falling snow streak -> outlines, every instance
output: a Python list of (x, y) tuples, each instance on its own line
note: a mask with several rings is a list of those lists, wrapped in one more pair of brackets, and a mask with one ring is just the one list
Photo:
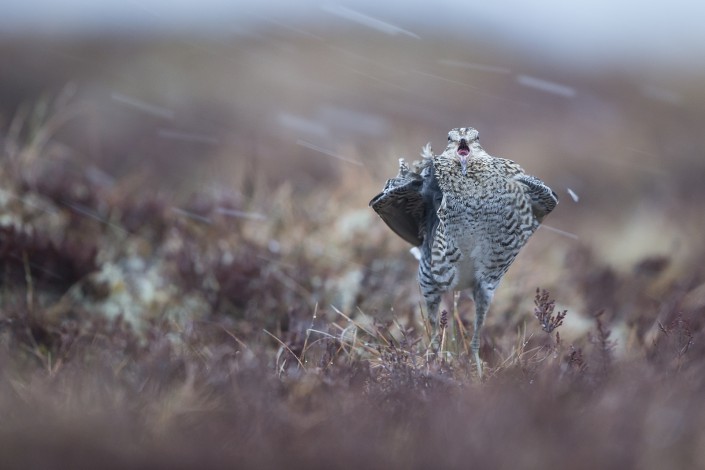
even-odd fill
[(118, 225), (109, 221), (106, 217), (102, 216), (95, 211), (87, 207), (80, 204), (73, 203), (66, 201), (61, 201), (61, 203), (73, 211), (78, 214), (89, 218), (99, 222), (114, 229), (119, 232), (124, 233), (129, 233), (129, 231)]
[(539, 90), (548, 93), (568, 98), (572, 98), (577, 94), (574, 88), (569, 86), (550, 81), (543, 79), (522, 74), (517, 76), (516, 80), (520, 85)]
[(110, 94), (112, 100), (145, 113), (168, 120), (172, 120), (176, 117), (174, 111), (164, 107), (149, 103), (139, 99), (117, 92), (114, 92)]
[(539, 227), (541, 230), (541, 228), (546, 229), (550, 231), (572, 239), (577, 240), (579, 239), (579, 236), (576, 234), (556, 228), (545, 224), (541, 224)]
[(216, 212), (225, 216), (237, 218), (241, 218), (245, 219), (262, 221), (268, 219), (264, 214), (253, 212), (248, 212), (220, 207), (216, 208)]
[(329, 132), (328, 128), (320, 122), (286, 112), (280, 112), (277, 116), (276, 121), (282, 126), (297, 132), (322, 137), (327, 136)]
[(469, 70), (492, 73), (501, 74), (510, 74), (511, 70), (505, 67), (495, 66), (477, 63), (467, 62), (449, 59), (442, 59), (437, 62), (442, 65)]
[(26, 263), (30, 267), (54, 279), (59, 280), (64, 280), (66, 278), (48, 269), (43, 266), (32, 261), (29, 261), (26, 257), (16, 253), (7, 253), (7, 256), (22, 263)]
[(296, 144), (315, 151), (328, 156), (359, 166), (364, 166), (361, 162), (339, 155), (327, 149), (321, 147), (309, 142), (299, 139)]
[(350, 21), (393, 36), (401, 34), (420, 39), (419, 35), (382, 20), (364, 14), (352, 9), (339, 5), (323, 5), (321, 8), (328, 13)]
[(211, 219), (201, 215), (176, 207), (172, 207), (171, 210), (175, 213), (181, 216), (206, 224), (211, 225), (212, 223)]

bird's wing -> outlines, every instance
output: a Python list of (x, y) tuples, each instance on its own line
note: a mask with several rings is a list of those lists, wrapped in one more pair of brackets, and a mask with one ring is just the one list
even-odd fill
[(531, 201), (532, 209), (534, 216), (541, 223), (544, 217), (550, 213), (555, 208), (558, 203), (557, 195), (544, 183), (537, 178), (526, 174), (515, 175), (516, 180), (525, 186), (527, 194)]
[(424, 218), (425, 210), (425, 204), (422, 192), (424, 178), (418, 173), (411, 171), (406, 163), (401, 158), (399, 174), (394, 178), (388, 180), (383, 191), (372, 199), (369, 204), (395, 233), (408, 242), (415, 246), (420, 246), (423, 241), (425, 222)]

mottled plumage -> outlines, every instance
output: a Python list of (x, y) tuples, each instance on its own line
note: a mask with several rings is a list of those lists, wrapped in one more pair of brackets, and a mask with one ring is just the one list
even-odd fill
[(482, 366), (479, 358), (480, 330), (496, 288), (516, 256), (547, 214), (555, 208), (557, 201), (555, 193), (539, 179), (526, 174), (520, 166), (511, 160), (492, 157), (483, 150), (478, 141), (478, 132), (472, 128), (460, 128), (449, 131), (448, 145), (442, 154), (434, 156), (428, 144), (423, 150), (423, 161), (415, 163), (413, 171), (401, 158), (399, 174), (387, 182), (382, 193), (373, 198), (370, 204), (392, 230), (405, 240), (421, 248), (418, 278), (432, 324), (436, 324), (441, 295), (447, 291), (471, 290), (476, 310), (472, 347), (480, 371)]

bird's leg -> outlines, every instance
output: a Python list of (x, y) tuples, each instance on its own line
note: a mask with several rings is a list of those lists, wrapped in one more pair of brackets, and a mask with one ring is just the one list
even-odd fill
[(460, 291), (453, 291), (453, 313), (450, 319), (449, 324), (449, 329), (448, 334), (451, 341), (454, 346), (456, 353), (460, 351), (459, 342), (459, 327), (456, 323), (460, 318), (458, 307), (460, 298)]
[(482, 285), (477, 285), (474, 290), (474, 299), (476, 311), (474, 325), (474, 329), (471, 344), (471, 349), (476, 362), (476, 364), (480, 378), (482, 380), (482, 362), (479, 355), (480, 343), (480, 332), (487, 312), (493, 296), (494, 291)]
[(440, 345), (439, 332), (439, 327), (438, 314), (441, 298), (441, 294), (436, 292), (424, 292), (424, 297), (426, 302), (427, 314), (431, 329), (430, 334), (430, 345)]
[(460, 297), (461, 291), (453, 291), (454, 298), (453, 305), (454, 310), (453, 313), (455, 318), (460, 318), (459, 316), (459, 312), (458, 308)]

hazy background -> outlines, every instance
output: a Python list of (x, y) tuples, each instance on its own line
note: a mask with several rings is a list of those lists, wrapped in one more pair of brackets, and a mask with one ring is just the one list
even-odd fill
[(236, 2), (206, 0), (198, 3), (186, 1), (146, 0), (88, 2), (79, 0), (5, 2), (0, 20), (2, 32), (14, 35), (67, 35), (76, 34), (151, 35), (176, 32), (235, 34), (270, 23), (284, 23), (336, 29), (348, 21), (391, 35), (405, 35), (421, 39), (440, 36), (470, 40), (484, 39), (489, 42), (511, 45), (526, 54), (537, 54), (553, 60), (567, 60), (577, 67), (613, 65), (631, 66), (648, 63), (659, 66), (702, 67), (705, 37), (700, 20), (705, 14), (705, 7), (695, 2), (681, 0), (668, 3), (627, 1), (613, 2), (602, 0), (567, 4), (559, 1), (508, 1), (492, 3), (480, 2), (441, 1), (426, 5), (398, 1), (380, 2), (367, 1), (345, 2), (282, 1)]
[[(698, 25), (705, 8), (697, 3), (587, 2), (503, 2), (499, 4), (443, 2), (430, 6), (409, 6), (401, 2), (172, 2), (156, 1), (49, 1), (4, 3), (0, 9), (0, 127), (9, 156), (28, 139), (37, 147), (32, 172), (60, 179), (66, 172), (81, 173), (100, 187), (121, 189), (116, 194), (147, 194), (167, 199), (178, 210), (196, 194), (229, 194), (238, 201), (240, 211), (256, 216), (299, 210), (328, 215), (349, 238), (342, 253), (327, 234), (293, 230), (273, 241), (286, 249), (314, 243), (340, 267), (364, 262), (364, 250), (383, 241), (392, 245), (391, 259), (407, 249), (367, 208), (367, 202), (396, 171), (398, 157), (413, 159), (428, 140), (440, 151), (451, 127), (476, 126), (489, 153), (515, 160), (554, 187), (562, 202), (527, 250), (527, 259), (585, 244), (616, 269), (629, 270), (646, 256), (670, 256), (674, 277), (694, 261), (690, 249), (699, 245), (705, 168), (705, 31)], [(289, 209), (267, 196), (284, 187), (290, 188)]]

